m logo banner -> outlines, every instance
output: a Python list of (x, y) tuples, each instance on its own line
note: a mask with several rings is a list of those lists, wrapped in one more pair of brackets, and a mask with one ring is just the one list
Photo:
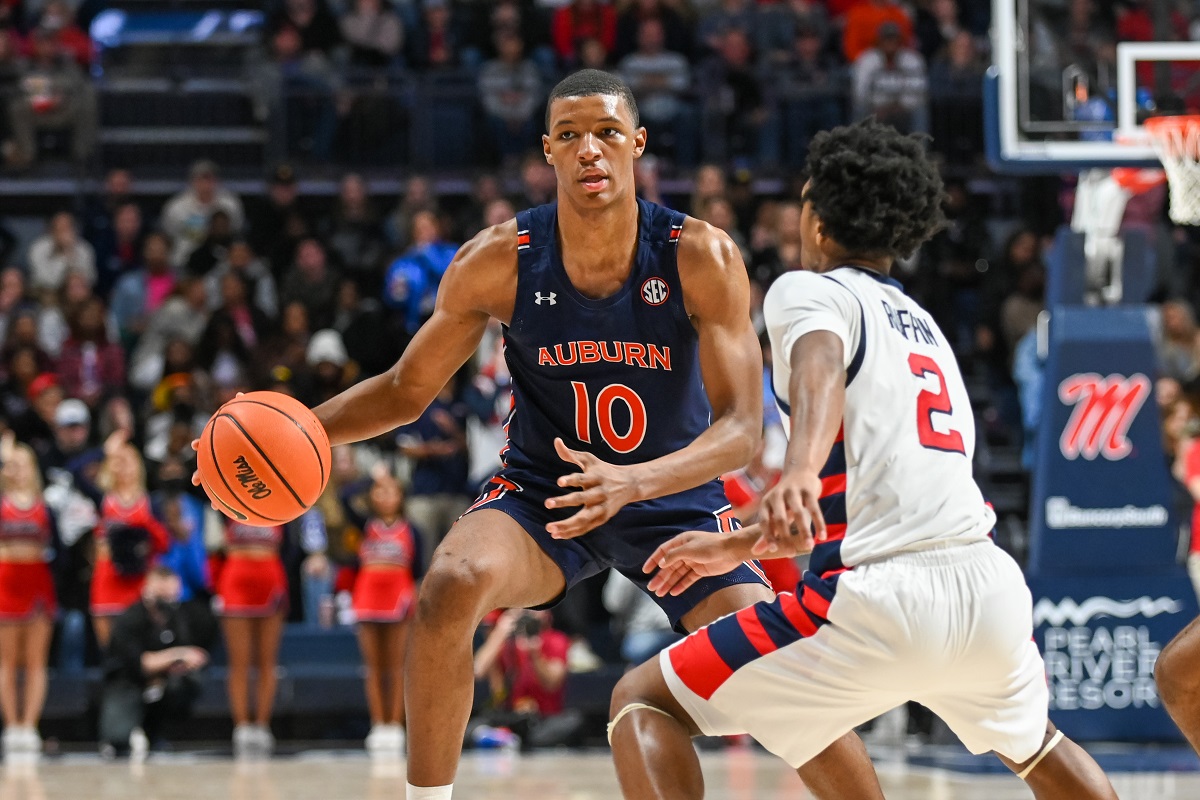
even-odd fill
[(1090, 462), (1100, 456), (1110, 461), (1118, 461), (1129, 455), (1133, 448), (1128, 436), (1130, 427), (1151, 392), (1152, 384), (1146, 375), (1138, 373), (1125, 377), (1115, 373), (1105, 377), (1095, 373), (1079, 373), (1066, 378), (1058, 385), (1058, 396), (1062, 404), (1075, 407), (1058, 441), (1063, 458), (1074, 460), (1081, 457)]

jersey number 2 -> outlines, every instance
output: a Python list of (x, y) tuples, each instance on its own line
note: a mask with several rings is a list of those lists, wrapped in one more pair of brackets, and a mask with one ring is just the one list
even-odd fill
[(923, 389), (917, 397), (918, 412), (917, 417), (918, 437), (921, 444), (927, 448), (966, 455), (965, 448), (961, 433), (952, 429), (944, 433), (933, 429), (933, 413), (951, 414), (953, 410), (942, 371), (933, 359), (913, 352), (909, 357), (908, 361), (912, 375), (922, 378), (931, 374), (937, 377), (939, 385), (939, 393)]
[[(596, 398), (596, 414), (599, 432), (605, 443), (616, 453), (626, 454), (636, 450), (643, 441), (647, 427), (647, 418), (645, 406), (639, 395), (632, 389), (622, 384), (612, 384), (600, 390)], [(591, 413), (587, 388), (583, 382), (573, 381), (572, 386), (574, 392), (576, 433), (579, 440), (591, 444)], [(613, 422), (613, 406), (618, 401), (623, 402), (628, 408), (630, 420), (629, 429), (623, 434), (618, 433)]]

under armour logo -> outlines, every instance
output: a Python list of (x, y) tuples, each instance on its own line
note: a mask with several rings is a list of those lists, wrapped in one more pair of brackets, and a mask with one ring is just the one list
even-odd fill
[(544, 295), (540, 292), (536, 292), (536, 304), (540, 305), (545, 301), (552, 305), (556, 305), (556, 293), (551, 292), (547, 295)]

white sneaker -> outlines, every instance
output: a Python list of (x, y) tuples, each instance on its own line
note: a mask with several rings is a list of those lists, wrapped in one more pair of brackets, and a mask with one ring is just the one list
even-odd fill
[(254, 746), (256, 750), (260, 755), (267, 756), (271, 755), (274, 749), (275, 743), (275, 739), (268, 726), (255, 725), (253, 726), (254, 734)]
[(132, 758), (144, 758), (148, 752), (149, 746), (149, 740), (143, 729), (137, 727), (131, 733), (129, 739), (130, 750)]
[(4, 728), (2, 736), (0, 736), (0, 747), (5, 755), (21, 752), (21, 747), (22, 729), (14, 726)]
[(382, 724), (377, 724), (372, 726), (364, 742), (364, 746), (367, 752), (372, 753), (381, 752), (385, 750), (390, 726)]
[(248, 755), (255, 750), (254, 744), (255, 740), (255, 726), (248, 724), (240, 724), (234, 727), (232, 739), (233, 748), (235, 756), (241, 756)]

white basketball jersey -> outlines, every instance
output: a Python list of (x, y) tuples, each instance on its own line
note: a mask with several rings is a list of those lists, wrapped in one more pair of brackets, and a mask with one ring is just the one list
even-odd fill
[[(958, 541), (967, 542), (985, 539), (996, 523), (972, 475), (975, 434), (972, 411), (955, 356), (943, 334), (925, 310), (905, 295), (898, 282), (863, 268), (843, 267), (825, 273), (791, 272), (778, 279), (765, 297), (764, 312), (772, 346), (774, 391), (785, 416), (790, 416), (789, 390), (791, 349), (805, 333), (830, 330), (844, 342), (847, 382), (843, 432), (822, 475), (824, 487), (822, 504), (832, 539), (819, 560), (831, 570), (894, 554)], [(826, 571), (816, 564), (818, 553), (814, 552), (813, 572)]]

